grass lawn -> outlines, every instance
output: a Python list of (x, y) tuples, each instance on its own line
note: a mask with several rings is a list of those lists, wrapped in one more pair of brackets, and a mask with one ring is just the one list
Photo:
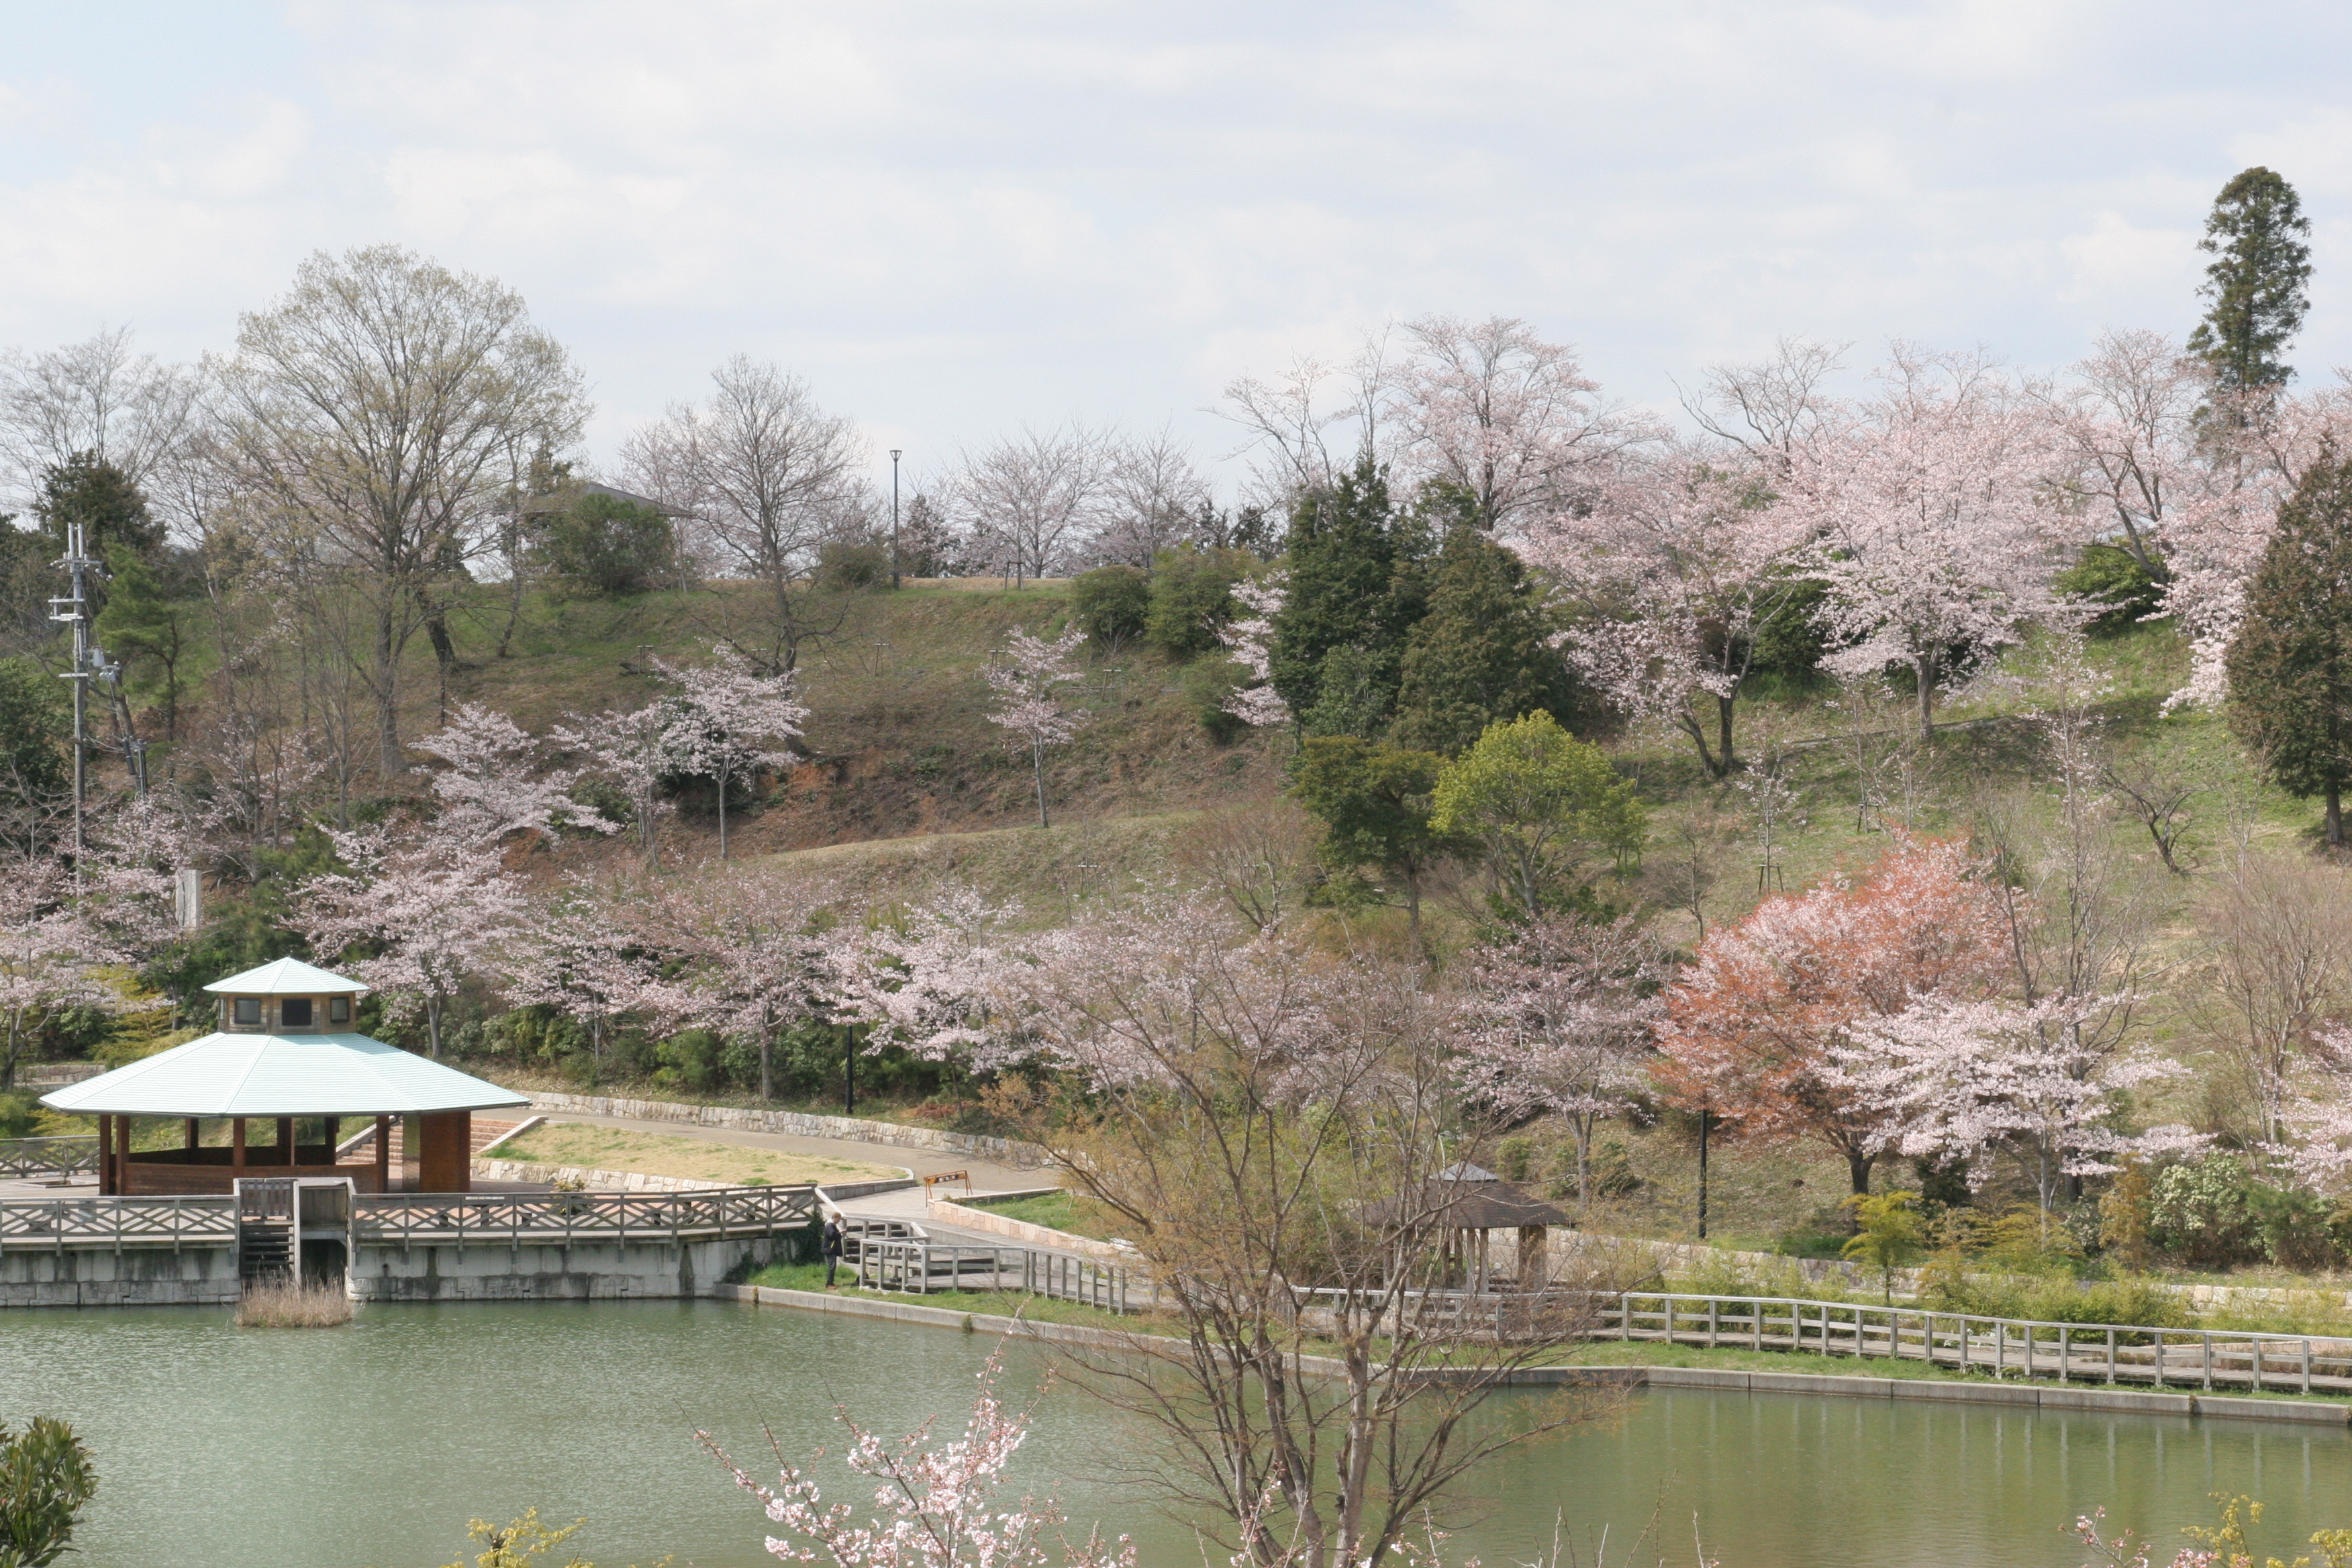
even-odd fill
[(549, 1121), (499, 1147), (490, 1157), (535, 1163), (711, 1180), (740, 1185), (856, 1182), (896, 1178), (901, 1173), (894, 1167), (590, 1124)]
[(1097, 1239), (1111, 1239), (1115, 1228), (1103, 1218), (1095, 1205), (1080, 1196), (1065, 1190), (1052, 1194), (1011, 1200), (978, 1202), (969, 1205), (1012, 1219)]

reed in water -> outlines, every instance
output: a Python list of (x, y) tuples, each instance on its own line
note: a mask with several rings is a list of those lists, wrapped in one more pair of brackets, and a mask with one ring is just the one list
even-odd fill
[(271, 1327), (316, 1327), (341, 1325), (352, 1317), (352, 1303), (342, 1289), (333, 1286), (301, 1282), (284, 1277), (247, 1284), (238, 1303), (234, 1321), (237, 1326)]

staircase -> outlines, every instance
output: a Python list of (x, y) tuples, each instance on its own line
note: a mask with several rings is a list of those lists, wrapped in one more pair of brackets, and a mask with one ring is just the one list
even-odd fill
[(289, 1179), (245, 1178), (236, 1183), (237, 1195), (240, 1279), (247, 1284), (291, 1276), (294, 1254), (294, 1183)]

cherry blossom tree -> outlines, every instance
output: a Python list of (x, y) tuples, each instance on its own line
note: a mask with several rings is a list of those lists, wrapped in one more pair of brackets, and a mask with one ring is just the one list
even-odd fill
[(799, 760), (790, 744), (799, 738), (809, 710), (793, 699), (793, 674), (764, 675), (739, 652), (724, 643), (714, 646), (712, 664), (698, 668), (678, 668), (655, 657), (650, 665), (677, 691), (675, 717), (667, 750), (676, 771), (713, 779), (717, 787), (720, 860), (728, 858), (728, 794), (736, 776), (764, 767), (784, 767)]
[(973, 1070), (987, 1071), (1013, 1064), (1034, 1051), (1017, 1027), (1007, 1028), (992, 1020), (991, 997), (1000, 988), (1002, 965), (1022, 962), (1004, 948), (1022, 912), (1019, 903), (989, 898), (967, 884), (950, 884), (904, 908), (855, 926), (845, 922), (835, 930), (833, 967), (841, 984), (840, 1016), (884, 1033), (917, 1055), (933, 1060), (960, 1056)]
[(1665, 994), (1665, 1013), (1657, 1029), (1660, 1081), (1680, 1105), (1721, 1115), (1735, 1134), (1768, 1142), (1806, 1140), (1823, 1144), (1847, 1160), (1853, 1193), (1867, 1194), (1872, 1168), (1884, 1149), (1881, 1117), (1830, 1055), (1858, 1024), (1896, 1016), (1923, 996), (1966, 1002), (1990, 994), (2002, 972), (2009, 932), (1999, 900), (1955, 843), (1906, 839), (1864, 877), (1767, 900), (1739, 923), (1717, 929), (1700, 945), (1696, 961)]
[(1825, 585), (1822, 618), (1842, 645), (1825, 662), (1837, 674), (1863, 677), (1894, 663), (1909, 667), (1916, 682), (1920, 731), (1931, 737), (1936, 693), (1946, 679), (1948, 649), (1980, 657), (2016, 641), (2030, 625), (2065, 618), (2052, 583), (2062, 531), (2053, 513), (2048, 478), (2058, 463), (2047, 424), (2000, 372), (1979, 355), (1927, 353), (1898, 343), (1876, 376), (1878, 395), (1844, 412), (1836, 429), (1795, 452), (1781, 494), (1787, 518), (1811, 538), (1804, 568)]
[(578, 1020), (587, 1029), (592, 1060), (601, 1064), (604, 1047), (617, 1018), (671, 998), (656, 968), (663, 953), (638, 927), (635, 918), (643, 907), (635, 889), (624, 884), (604, 885), (575, 877), (551, 896), (534, 900), (530, 913), (500, 953), (501, 990), (512, 1005), (549, 1005)]
[(521, 881), (505, 870), (496, 845), (467, 844), (434, 832), (401, 845), (381, 827), (330, 835), (347, 869), (312, 878), (294, 890), (290, 921), (306, 936), (323, 963), (341, 964), (392, 1002), (395, 1016), (423, 1012), (432, 1057), (440, 1057), (445, 1007), (467, 977), (502, 945), (507, 935), (529, 912)]
[(2058, 472), (2084, 501), (2093, 537), (2112, 542), (2129, 553), (2154, 582), (2164, 583), (2171, 576), (2164, 546), (2187, 516), (2213, 498), (2219, 478), (2210, 461), (2215, 451), (2200, 429), (2200, 413), (2214, 392), (2210, 368), (2163, 335), (2143, 330), (2107, 331), (2062, 385), (2035, 389), (2056, 429), (2064, 462)]
[(1847, 344), (1784, 337), (1777, 341), (1771, 359), (1742, 364), (1718, 364), (1708, 369), (1696, 395), (1684, 396), (1684, 408), (1706, 435), (1743, 453), (1769, 484), (1777, 484), (1790, 473), (1801, 453), (1826, 435), (1838, 422), (1843, 405), (1827, 390), (1827, 382), (1841, 367)]
[[(1825, 1076), (1884, 1118), (1871, 1142), (1880, 1151), (1972, 1161), (1990, 1149), (2006, 1150), (2032, 1185), (2045, 1220), (2065, 1194), (2066, 1179), (2114, 1173), (2118, 1160), (2200, 1148), (2209, 1140), (2185, 1127), (2168, 1124), (2134, 1136), (2119, 1127), (2125, 1094), (2146, 1084), (2184, 1075), (2182, 1065), (2146, 1055), (2116, 1055), (2084, 1027), (2083, 1003), (2062, 995), (2029, 1006), (2000, 999), (1958, 1001), (1929, 994), (1893, 1016), (1858, 1019), (1829, 1049)], [(1980, 1185), (1990, 1172), (1972, 1164), (1972, 1178)]]
[(1580, 1205), (1590, 1205), (1590, 1149), (1600, 1123), (1634, 1107), (1649, 1087), (1652, 1025), (1663, 1007), (1655, 994), (1667, 976), (1666, 956), (1644, 923), (1630, 916), (1604, 924), (1549, 914), (1532, 921), (1502, 942), (1475, 951), (1468, 960), (1455, 1040), (1457, 1072), (1466, 1090), (1513, 1118), (1548, 1112), (1568, 1124), (1575, 1144)]
[(117, 1009), (122, 999), (103, 979), (103, 965), (120, 962), (122, 955), (107, 942), (102, 932), (73, 908), (68, 872), (55, 857), (0, 857), (0, 1090), (11, 1090), (22, 1055), (49, 1025), (73, 1008)]
[[(1301, 492), (1331, 487), (1377, 448), (1386, 364), (1386, 342), (1376, 338), (1345, 366), (1305, 355), (1297, 359), (1278, 379), (1243, 376), (1224, 386), (1222, 415), (1245, 432), (1243, 444), (1227, 457), (1253, 456), (1251, 491), (1260, 504), (1285, 508)], [(1353, 438), (1331, 439), (1334, 431)]]
[(1541, 341), (1525, 321), (1497, 316), (1478, 322), (1436, 314), (1404, 324), (1405, 352), (1384, 377), (1383, 393), (1400, 472), (1413, 479), (1451, 483), (1472, 498), (1479, 525), (1490, 531), (1507, 527), (1529, 511), (1556, 509), (1630, 447), (1664, 438), (1664, 426), (1599, 400), (1599, 384), (1585, 375), (1572, 347)]
[(997, 1502), (1012, 1459), (1026, 1439), (1034, 1418), (1032, 1410), (1008, 1411), (998, 1391), (1003, 1353), (999, 1350), (980, 1374), (978, 1394), (960, 1438), (935, 1438), (930, 1423), (893, 1443), (860, 1426), (838, 1405), (835, 1414), (850, 1436), (843, 1459), (853, 1473), (875, 1483), (876, 1515), (860, 1523), (850, 1503), (825, 1503), (820, 1481), (808, 1468), (777, 1456), (781, 1475), (773, 1488), (756, 1479), (705, 1431), (695, 1436), (742, 1488), (761, 1500), (768, 1519), (784, 1532), (765, 1538), (765, 1551), (782, 1561), (829, 1563), (835, 1568), (1135, 1568), (1137, 1549), (1128, 1536), (1106, 1544), (1097, 1533), (1076, 1544), (1060, 1534), (1067, 1518), (1054, 1502), (1025, 1495), (1008, 1509)]
[(1211, 504), (1210, 486), (1194, 466), (1191, 453), (1164, 428), (1151, 436), (1128, 438), (1112, 443), (1101, 486), (1100, 525), (1088, 551), (1091, 559), (1150, 569), (1158, 553), (1191, 539), (1202, 511)]
[(648, 870), (658, 865), (658, 826), (676, 808), (662, 794), (663, 782), (679, 770), (679, 758), (691, 742), (682, 710), (666, 696), (632, 711), (607, 711), (576, 728), (558, 726), (550, 732), (556, 744), (588, 758), (590, 770), (604, 775), (625, 795)]
[(1590, 683), (1629, 716), (1669, 721), (1692, 740), (1704, 767), (1719, 778), (1734, 771), (1734, 705), (1751, 662), (1757, 626), (1793, 589), (1792, 561), (1810, 541), (1806, 527), (1785, 509), (1773, 508), (1754, 465), (1738, 452), (1685, 447), (1622, 465), (1596, 484), (1591, 503), (1528, 519), (1514, 543), (1523, 556), (1544, 571), (1574, 616), (1574, 627), (1559, 638), (1566, 655)]
[(446, 728), (412, 743), (445, 764), (429, 784), (440, 807), (437, 829), (459, 843), (474, 846), (499, 843), (517, 834), (546, 834), (561, 825), (610, 834), (620, 826), (569, 794), (580, 777), (578, 770), (536, 770), (539, 743), (504, 714), (473, 704), (459, 704)]
[(635, 921), (663, 952), (668, 973), (661, 982), (648, 982), (637, 994), (640, 1003), (667, 1026), (700, 1026), (752, 1043), (758, 1050), (761, 1099), (772, 1099), (774, 1047), (782, 1032), (799, 1022), (831, 1019), (841, 987), (835, 973), (835, 951), (817, 925), (834, 893), (829, 886), (771, 878), (731, 877), (663, 888), (645, 899)]
[(1276, 620), (1287, 600), (1286, 576), (1277, 572), (1262, 580), (1235, 583), (1231, 593), (1241, 613), (1218, 631), (1219, 638), (1232, 652), (1232, 658), (1249, 670), (1249, 682), (1227, 694), (1221, 705), (1223, 710), (1256, 729), (1287, 724), (1293, 718), (1288, 705), (1272, 685), (1271, 655)]
[(1024, 428), (1020, 436), (964, 456), (949, 489), (950, 509), (970, 534), (977, 558), (1010, 567), (1009, 576), (1043, 578), (1061, 571), (1081, 553), (1102, 522), (1114, 448), (1108, 436), (1079, 426), (1041, 433)]
[(1041, 829), (1049, 826), (1042, 768), (1045, 749), (1067, 743), (1088, 719), (1087, 713), (1066, 705), (1056, 689), (1084, 678), (1071, 659), (1086, 637), (1082, 629), (1074, 627), (1050, 642), (1033, 635), (1025, 627), (1013, 630), (1000, 656), (1003, 661), (985, 667), (982, 677), (998, 699), (988, 718), (1028, 743), (1031, 752)]

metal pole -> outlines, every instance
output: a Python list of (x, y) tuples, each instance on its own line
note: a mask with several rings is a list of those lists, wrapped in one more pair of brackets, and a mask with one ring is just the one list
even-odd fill
[(1707, 1236), (1708, 1177), (1708, 1137), (1712, 1116), (1711, 1110), (1702, 1107), (1699, 1135), (1697, 1215), (1696, 1237), (1703, 1242)]
[(893, 448), (889, 453), (893, 467), (891, 563), (891, 587), (895, 590), (900, 588), (900, 547), (899, 464), (903, 449)]
[(83, 526), (79, 521), (68, 521), (67, 554), (53, 563), (69, 573), (70, 596), (50, 599), (50, 620), (72, 627), (72, 668), (62, 677), (73, 681), (72, 854), (76, 894), (79, 892), (86, 840), (84, 829), (84, 800), (86, 789), (87, 694), (89, 668), (88, 571), (98, 563), (86, 554)]

